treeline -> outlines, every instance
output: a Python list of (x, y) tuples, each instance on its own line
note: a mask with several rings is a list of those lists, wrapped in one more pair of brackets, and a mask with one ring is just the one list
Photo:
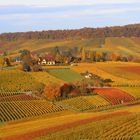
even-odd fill
[(119, 54), (120, 53), (106, 52), (90, 51), (87, 50), (87, 52), (83, 47), (81, 50), (81, 55), (80, 60), (83, 62), (100, 62), (111, 61), (115, 61), (130, 62), (140, 62), (140, 59), (135, 56), (131, 55)]
[(133, 25), (119, 26), (110, 27), (98, 28), (86, 28), (71, 30), (54, 30), (42, 31), (30, 32), (8, 33), (4, 33), (0, 35), (0, 40), (3, 41), (9, 41), (24, 40), (28, 40), (32, 39), (39, 40), (39, 39), (43, 40), (59, 40), (68, 39), (72, 39), (79, 38), (77, 39), (90, 38), (97, 38), (114, 37), (140, 37), (140, 24), (131, 24)]

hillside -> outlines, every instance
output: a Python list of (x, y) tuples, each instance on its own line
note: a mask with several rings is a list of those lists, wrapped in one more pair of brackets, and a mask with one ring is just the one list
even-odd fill
[(74, 30), (65, 30), (47, 31), (37, 32), (15, 33), (5, 33), (0, 35), (0, 54), (4, 54), (2, 53), (7, 52), (11, 55), (16, 55), (18, 54), (20, 50), (27, 49), (34, 53), (38, 53), (39, 54), (43, 52), (44, 53), (50, 51), (52, 51), (54, 47), (58, 46), (60, 50), (66, 50), (74, 47), (79, 49), (84, 46), (87, 50), (95, 50), (99, 52), (114, 52), (119, 54), (132, 55), (140, 57), (140, 51), (139, 53), (140, 47), (140, 24), (135, 24), (137, 25), (129, 25), (120, 27), (116, 27), (96, 28), (98, 29), (92, 28), (86, 28)]
[(103, 39), (104, 38), (86, 39), (64, 40), (52, 41), (42, 40), (36, 40), (18, 41), (11, 41), (13, 42), (5, 41), (3, 42), (2, 40), (0, 43), (0, 51), (1, 55), (3, 52), (8, 52), (8, 54), (13, 55), (18, 55), (19, 51), (25, 49), (27, 49), (34, 53), (41, 54), (39, 53), (44, 53), (49, 51), (53, 51), (53, 49), (57, 46), (58, 46), (60, 50), (65, 50), (76, 47), (78, 49), (82, 48), (80, 47), (85, 47), (87, 51), (88, 50), (92, 50), (100, 52), (114, 52), (119, 54), (132, 55), (140, 57), (140, 51), (139, 53), (140, 47), (140, 43), (138, 43), (138, 40), (140, 40), (140, 37), (135, 40), (134, 38), (115, 37), (110, 37)]
[(99, 28), (86, 28), (71, 30), (55, 30), (43, 31), (39, 32), (39, 31), (34, 32), (18, 33), (4, 33), (0, 35), (0, 40), (10, 41), (21, 40), (30, 40), (35, 39), (40, 40), (44, 39), (51, 40), (60, 40), (67, 39), (82, 38), (80, 39), (87, 38), (99, 38), (104, 37), (102, 38), (109, 37), (123, 37), (121, 36), (128, 37), (140, 37), (140, 24), (132, 24), (134, 25), (120, 26), (109, 27)]

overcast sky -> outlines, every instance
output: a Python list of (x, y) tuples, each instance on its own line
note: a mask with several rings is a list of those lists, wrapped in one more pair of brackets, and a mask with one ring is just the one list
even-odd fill
[(101, 27), (106, 26), (123, 25), (135, 23), (140, 23), (140, 0), (0, 0), (0, 33), (5, 32), (12, 32), (33, 31), (38, 30), (61, 29), (72, 29), (86, 27)]

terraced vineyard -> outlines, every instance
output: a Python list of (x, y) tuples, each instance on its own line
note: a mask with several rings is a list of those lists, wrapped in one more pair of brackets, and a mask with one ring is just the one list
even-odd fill
[(103, 97), (107, 100), (112, 104), (120, 104), (126, 102), (134, 101), (136, 99), (132, 96), (128, 94), (130, 93), (127, 93), (121, 90), (114, 88), (96, 88), (92, 90), (94, 91), (93, 92), (98, 94)]
[(49, 113), (52, 113), (61, 111), (65, 110), (62, 107), (58, 106), (55, 105), (44, 100), (32, 100), (28, 101), (20, 101), (4, 102), (0, 102), (0, 121), (3, 122), (12, 121), (21, 119), (25, 118), (29, 118), (38, 116), (45, 115)]
[(110, 103), (100, 96), (99, 95), (96, 95), (92, 96), (82, 96), (68, 99), (57, 102), (57, 104), (63, 106), (65, 108), (67, 108), (71, 110), (80, 111), (90, 110), (95, 109), (99, 107), (106, 106), (110, 105)]

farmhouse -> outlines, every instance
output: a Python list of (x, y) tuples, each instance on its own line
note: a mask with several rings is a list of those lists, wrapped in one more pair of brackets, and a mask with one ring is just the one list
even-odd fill
[(21, 60), (20, 56), (16, 56), (18, 57), (15, 57), (15, 62), (21, 62)]
[(46, 65), (47, 63), (47, 62), (44, 58), (41, 62), (42, 65)]
[(90, 73), (89, 73), (85, 75), (86, 80), (87, 79), (91, 79), (92, 78), (92, 74)]
[(55, 61), (49, 61), (48, 60), (47, 65), (55, 65)]
[(56, 64), (55, 59), (55, 58), (52, 54), (48, 54), (44, 56), (39, 58), (38, 64), (41, 65), (55, 65)]

